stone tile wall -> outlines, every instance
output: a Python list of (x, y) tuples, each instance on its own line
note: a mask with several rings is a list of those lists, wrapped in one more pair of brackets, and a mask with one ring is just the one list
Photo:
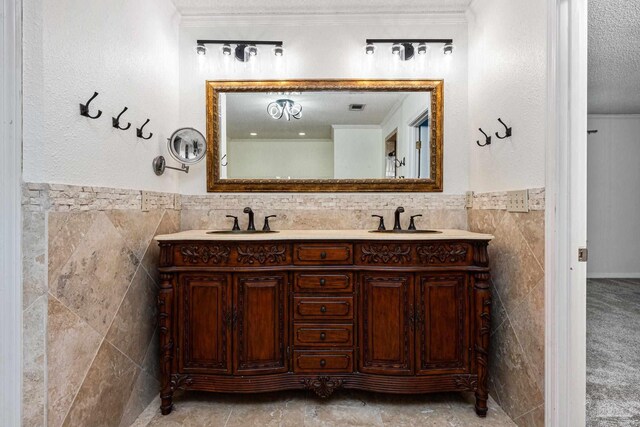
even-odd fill
[(140, 191), (47, 184), (25, 184), (23, 200), (24, 222), (24, 418), (24, 426), (97, 425), (128, 426), (156, 395), (158, 390), (157, 334), (155, 328), (156, 263), (159, 248), (152, 240), (153, 235), (197, 228), (230, 228), (231, 223), (226, 214), (241, 216), (243, 228), (247, 224), (241, 209), (251, 205), (256, 213), (256, 226), (261, 227), (263, 214), (277, 214), (271, 225), (274, 229), (311, 228), (356, 229), (377, 227), (377, 219), (369, 217), (373, 213), (384, 214), (389, 228), (392, 224), (395, 206), (405, 206), (404, 227), (410, 215), (422, 213), (417, 225), (422, 228), (457, 228), (492, 233), (497, 237), (490, 246), (495, 297), (494, 301), (491, 393), (505, 411), (521, 426), (543, 426), (544, 330), (544, 189), (530, 189), (532, 212), (524, 214), (506, 213), (506, 193), (485, 193), (474, 196), (474, 209), (465, 210), (463, 195), (418, 194), (229, 194), (194, 196), (154, 193), (151, 211), (142, 213)]
[(180, 211), (175, 209), (177, 196), (154, 192), (150, 211), (141, 212), (141, 191), (37, 184), (25, 184), (23, 194), (24, 288), (24, 405), (23, 426), (91, 425), (110, 426), (129, 426), (159, 392), (159, 382), (156, 319), (156, 300), (158, 247), (152, 236), (179, 231)]
[(408, 226), (408, 215), (423, 214), (423, 218), (416, 218), (418, 228), (450, 228), (467, 229), (467, 217), (464, 196), (427, 193), (342, 193), (333, 194), (313, 193), (249, 194), (226, 194), (202, 196), (181, 196), (182, 217), (181, 229), (230, 229), (233, 221), (224, 215), (234, 215), (240, 217), (241, 228), (246, 228), (247, 222), (246, 214), (241, 213), (244, 207), (251, 206), (255, 213), (256, 228), (262, 227), (264, 215), (278, 215), (270, 220), (272, 229), (373, 229), (378, 227), (378, 219), (370, 217), (374, 214), (384, 215), (387, 227), (393, 227), (393, 214), (397, 206), (403, 206), (407, 212), (402, 216), (404, 229)]
[(544, 426), (544, 246), (545, 242), (544, 215), (544, 189), (529, 190), (533, 201), (530, 213), (511, 213), (506, 211), (503, 193), (482, 194), (474, 196), (474, 208), (469, 211), (468, 222), (469, 230), (493, 234), (496, 238), (488, 245), (493, 284), (492, 346), (490, 353), (490, 393), (506, 413), (520, 426)]

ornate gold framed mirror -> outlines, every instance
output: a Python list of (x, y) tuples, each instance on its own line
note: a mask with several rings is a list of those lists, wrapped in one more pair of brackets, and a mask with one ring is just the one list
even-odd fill
[(443, 108), (444, 82), (440, 80), (292, 80), (288, 81), (207, 81), (207, 188), (209, 192), (439, 192), (443, 190)]

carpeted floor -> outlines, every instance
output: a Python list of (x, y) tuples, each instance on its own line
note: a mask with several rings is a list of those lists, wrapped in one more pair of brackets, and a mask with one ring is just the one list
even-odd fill
[(640, 279), (589, 279), (587, 286), (587, 427), (640, 426)]

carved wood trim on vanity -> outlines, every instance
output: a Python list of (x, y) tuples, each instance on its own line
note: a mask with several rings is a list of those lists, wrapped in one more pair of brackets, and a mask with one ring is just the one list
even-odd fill
[(475, 409), (479, 416), (486, 416), (491, 294), (486, 240), (427, 240), (421, 241), (219, 241), (164, 241), (160, 243), (160, 288), (158, 298), (161, 357), (161, 408), (163, 415), (171, 412), (173, 392), (179, 388), (217, 392), (249, 393), (306, 388), (325, 398), (339, 388), (410, 394), (449, 391), (474, 391), (476, 399)]

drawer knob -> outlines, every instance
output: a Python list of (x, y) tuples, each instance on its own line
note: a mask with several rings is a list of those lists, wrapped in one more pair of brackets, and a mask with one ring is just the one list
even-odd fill
[(320, 311), (321, 313), (325, 313), (327, 311), (326, 306), (322, 305), (320, 309)]
[(325, 359), (321, 359), (320, 362), (320, 366), (323, 367), (326, 365), (326, 361)]
[(320, 283), (321, 286), (324, 286), (326, 282), (327, 281), (323, 278), (321, 278), (319, 283)]
[(326, 333), (322, 332), (320, 334), (320, 338), (321, 340), (325, 340), (326, 338)]
[(320, 253), (320, 255), (321, 259), (325, 259), (327, 255), (326, 252), (325, 253), (324, 251)]

